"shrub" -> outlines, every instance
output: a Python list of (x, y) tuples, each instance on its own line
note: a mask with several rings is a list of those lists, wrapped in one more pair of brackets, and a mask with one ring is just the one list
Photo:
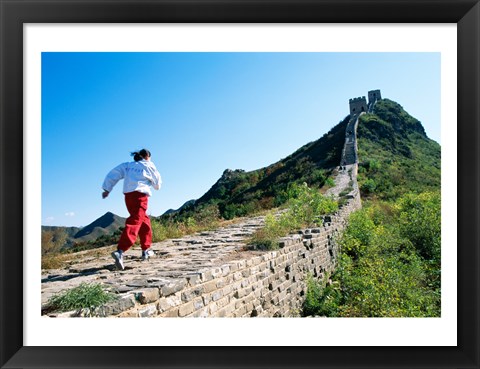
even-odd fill
[(312, 315), (318, 315), (321, 309), (321, 300), (323, 287), (320, 281), (315, 280), (311, 275), (307, 275), (307, 289), (305, 299), (303, 305), (303, 314), (307, 316)]
[(394, 203), (366, 203), (367, 207), (351, 214), (347, 226), (339, 240), (341, 251), (335, 273), (332, 277), (333, 283), (319, 290), (315, 287), (311, 287), (316, 300), (313, 304), (310, 300), (303, 313), (342, 317), (423, 317), (440, 316), (440, 268), (439, 259), (440, 239), (440, 193), (424, 193), (418, 195), (409, 193)]
[(341, 251), (355, 259), (363, 255), (373, 236), (375, 228), (375, 225), (369, 215), (370, 210), (364, 208), (351, 214), (349, 218), (348, 226), (345, 230), (340, 240)]
[(152, 236), (153, 242), (159, 242), (166, 239), (182, 237), (187, 234), (191, 234), (197, 232), (216, 228), (219, 224), (219, 210), (217, 205), (213, 204), (208, 204), (199, 209), (199, 211), (193, 214), (189, 213), (180, 218), (180, 216), (174, 220), (173, 218), (151, 218)]
[(369, 194), (374, 193), (377, 187), (377, 186), (376, 182), (372, 179), (367, 179), (361, 186), (361, 191), (365, 193), (365, 194)]
[(42, 255), (54, 254), (60, 252), (62, 248), (66, 245), (67, 241), (67, 234), (62, 228), (58, 228), (49, 231), (45, 230), (42, 230), (41, 235), (41, 251)]
[(433, 260), (439, 262), (441, 249), (441, 207), (440, 192), (427, 192), (419, 194), (408, 194), (399, 201), (398, 206), (400, 213), (400, 223), (402, 235), (410, 240), (415, 246), (424, 258)]
[(335, 186), (335, 182), (333, 178), (329, 177), (328, 177), (325, 182), (325, 185), (329, 187), (333, 187)]
[(264, 249), (270, 249), (278, 246), (278, 238), (285, 236), (292, 231), (311, 226), (315, 226), (322, 223), (322, 215), (333, 213), (338, 210), (338, 203), (331, 198), (322, 196), (317, 189), (311, 189), (305, 184), (301, 186), (295, 185), (289, 187), (289, 191), (292, 196), (288, 202), (287, 211), (276, 217), (271, 213), (267, 214), (265, 221), (265, 227), (255, 233), (248, 243), (255, 246), (253, 247)]
[(299, 186), (295, 197), (290, 200), (287, 214), (293, 218), (296, 225), (303, 226), (314, 226), (322, 223), (321, 216), (327, 214), (333, 213), (338, 210), (338, 203), (331, 198), (321, 195), (318, 190), (310, 188), (305, 184)]
[(338, 316), (339, 308), (342, 303), (342, 296), (340, 290), (340, 286), (338, 282), (329, 281), (329, 275), (325, 276), (323, 280), (316, 280), (310, 274), (307, 278), (307, 289), (306, 296), (302, 308), (302, 316), (310, 316), (314, 315), (319, 316), (326, 316), (331, 317)]
[(182, 223), (176, 223), (170, 220), (164, 221), (160, 221), (151, 219), (152, 235), (152, 242), (159, 242), (169, 238), (174, 238), (181, 237), (186, 228)]
[(243, 217), (254, 213), (262, 209), (259, 201), (255, 200), (252, 200), (245, 203), (237, 204), (239, 203), (232, 203), (228, 204), (223, 207), (223, 212), (222, 210), (221, 214), (225, 220), (230, 220), (237, 217)]
[(283, 229), (283, 225), (278, 221), (272, 213), (266, 214), (265, 223), (265, 227), (261, 229), (254, 233), (250, 240), (249, 244), (254, 245), (256, 249), (263, 249), (272, 250), (278, 248), (278, 238), (284, 235), (289, 232)]

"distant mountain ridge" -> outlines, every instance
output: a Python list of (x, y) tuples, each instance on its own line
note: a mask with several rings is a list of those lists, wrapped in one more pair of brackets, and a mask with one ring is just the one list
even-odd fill
[(109, 211), (85, 227), (72, 227), (50, 226), (41, 226), (42, 233), (49, 233), (53, 235), (53, 239), (64, 239), (65, 241), (64, 247), (70, 247), (76, 244), (94, 241), (103, 236), (110, 236), (121, 229), (125, 223), (125, 218), (119, 216), (110, 212)]
[(167, 215), (179, 212), (185, 208), (193, 205), (196, 201), (197, 200), (193, 199), (186, 202), (180, 207), (177, 209), (169, 209), (162, 214), (163, 215)]
[(108, 235), (116, 231), (125, 224), (125, 219), (111, 212), (108, 212), (88, 225), (82, 228), (74, 235), (74, 239), (80, 241), (86, 241), (93, 240), (103, 235)]
[(74, 238), (77, 233), (82, 229), (82, 227), (78, 227), (70, 226), (72, 227), (56, 226), (41, 226), (42, 231), (48, 231), (52, 232), (61, 231), (65, 233), (66, 233), (67, 237), (70, 238)]

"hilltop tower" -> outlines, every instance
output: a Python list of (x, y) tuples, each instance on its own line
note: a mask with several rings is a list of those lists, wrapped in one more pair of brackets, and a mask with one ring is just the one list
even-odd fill
[(369, 106), (373, 105), (376, 101), (381, 100), (381, 94), (380, 90), (372, 90), (368, 92), (368, 104)]
[(362, 112), (367, 112), (368, 108), (367, 106), (367, 102), (365, 96), (361, 97), (353, 98), (349, 100), (350, 110), (350, 115), (360, 114)]

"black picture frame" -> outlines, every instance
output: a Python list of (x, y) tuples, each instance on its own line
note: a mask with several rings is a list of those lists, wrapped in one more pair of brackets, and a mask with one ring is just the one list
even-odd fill
[[(29, 0), (0, 0), (1, 29), (0, 126), (1, 151), (0, 173), (0, 367), (5, 368), (426, 368), (479, 368), (479, 251), (478, 212), (480, 100), (479, 96), (480, 42), (480, 0), (277, 0), (246, 1), (234, 0)], [(23, 191), (23, 24), (28, 23), (163, 23), (203, 23), (456, 23), (458, 42), (458, 174), (458, 220), (458, 346), (452, 347), (405, 347), (362, 347), (360, 341), (357, 347), (302, 347), (288, 346), (294, 337), (285, 337), (285, 347), (108, 347), (108, 331), (104, 347), (39, 347), (23, 346)]]

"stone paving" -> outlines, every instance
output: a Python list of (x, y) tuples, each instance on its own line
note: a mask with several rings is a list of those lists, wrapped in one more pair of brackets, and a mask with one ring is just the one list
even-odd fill
[(69, 267), (63, 269), (42, 271), (42, 306), (46, 303), (51, 296), (61, 291), (75, 287), (83, 282), (90, 283), (100, 283), (110, 290), (120, 293), (124, 293), (140, 288), (170, 285), (174, 286), (182, 281), (187, 277), (226, 263), (229, 261), (252, 257), (260, 251), (245, 251), (246, 239), (258, 229), (264, 225), (264, 216), (259, 216), (242, 220), (237, 223), (216, 230), (164, 241), (151, 245), (156, 255), (148, 261), (141, 261), (141, 249), (132, 247), (124, 256), (125, 264), (125, 270), (121, 271), (116, 269), (110, 254), (116, 247), (111, 246), (98, 249), (99, 256), (82, 256), (85, 252), (77, 254), (78, 259), (73, 261)]
[[(334, 180), (335, 186), (328, 189), (325, 193), (326, 196), (332, 195), (334, 198), (338, 198), (341, 192), (345, 190), (346, 188), (351, 187), (350, 183), (353, 177), (353, 173), (355, 169), (355, 165), (346, 165), (346, 170), (339, 169), (337, 174)], [(357, 185), (355, 180), (353, 186)]]

